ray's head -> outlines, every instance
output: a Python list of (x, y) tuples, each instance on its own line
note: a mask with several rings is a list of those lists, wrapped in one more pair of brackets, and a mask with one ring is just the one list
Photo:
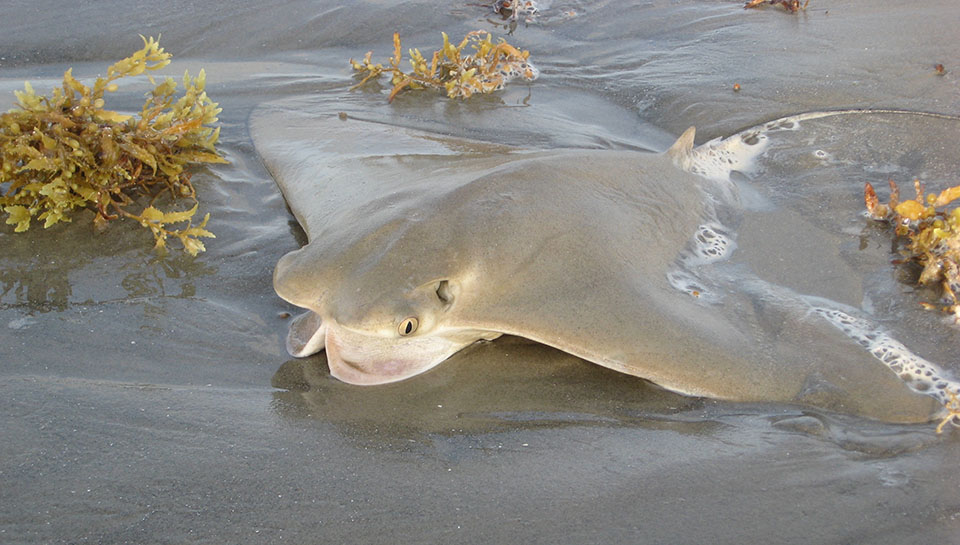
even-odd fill
[[(480, 339), (492, 338), (497, 335), (458, 326), (455, 317), (463, 285), (469, 275), (451, 266), (446, 266), (442, 255), (425, 252), (390, 251), (403, 242), (399, 239), (385, 240), (382, 231), (377, 239), (350, 245), (350, 251), (337, 253), (334, 245), (308, 245), (281, 258), (274, 272), (274, 286), (278, 295), (289, 302), (309, 310), (310, 314), (294, 321), (287, 339), (287, 348), (293, 356), (305, 356), (325, 349), (332, 376), (349, 383), (364, 385), (382, 384), (402, 380), (430, 369), (464, 347)], [(419, 248), (429, 249), (429, 245), (420, 244)]]

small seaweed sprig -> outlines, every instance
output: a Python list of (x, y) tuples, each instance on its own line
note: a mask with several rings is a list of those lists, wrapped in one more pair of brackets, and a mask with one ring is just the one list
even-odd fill
[[(444, 91), (449, 98), (468, 98), (476, 93), (489, 93), (502, 89), (507, 82), (518, 77), (531, 81), (538, 77), (539, 72), (529, 61), (529, 51), (520, 51), (502, 39), (494, 43), (491, 34), (484, 31), (472, 31), (456, 46), (451, 43), (446, 33), (442, 33), (443, 41), (442, 48), (434, 52), (428, 61), (417, 48), (408, 50), (412, 71), (406, 72), (401, 69), (402, 54), (399, 33), (393, 35), (394, 53), (386, 65), (371, 62), (372, 52), (367, 52), (361, 61), (350, 60), (353, 69), (364, 75), (363, 79), (350, 89), (356, 89), (386, 72), (390, 73), (393, 88), (387, 100), (392, 101), (398, 93), (405, 89), (416, 89), (431, 88)], [(468, 45), (472, 53), (466, 52)]]
[[(144, 48), (108, 68), (106, 77), (98, 77), (91, 87), (83, 84), (66, 70), (61, 88), (54, 88), (49, 96), (38, 96), (28, 81), (16, 95), (18, 107), (0, 115), (0, 207), (7, 215), (6, 224), (15, 225), (15, 233), (28, 230), (33, 219), (42, 220), (44, 228), (71, 220), (69, 215), (76, 207), (95, 210), (94, 224), (100, 229), (116, 218), (133, 219), (152, 231), (158, 249), (165, 248), (168, 236), (178, 238), (191, 256), (205, 249), (199, 238), (215, 236), (205, 229), (209, 214), (195, 227), (191, 221), (199, 205), (185, 211), (164, 212), (154, 207), (152, 203), (162, 193), (197, 200), (186, 166), (201, 163), (227, 163), (214, 147), (219, 137), (219, 127), (213, 127), (221, 110), (205, 93), (205, 72), (201, 70), (194, 79), (186, 72), (183, 78), (184, 95), (176, 99), (177, 82), (169, 77), (158, 84), (149, 73), (169, 65), (171, 54), (165, 52), (156, 40), (142, 37)], [(105, 109), (105, 95), (118, 90), (117, 80), (147, 73), (153, 88), (139, 113), (136, 117)], [(151, 204), (138, 213), (132, 210), (141, 195), (151, 196)], [(186, 222), (186, 228), (174, 229), (168, 225)]]
[(945, 410), (944, 415), (941, 420), (936, 429), (937, 434), (941, 433), (946, 425), (950, 424), (956, 427), (960, 427), (960, 398), (955, 392), (947, 392), (948, 400), (944, 407)]
[[(960, 186), (950, 187), (938, 193), (925, 194), (923, 183), (914, 180), (915, 198), (901, 201), (899, 188), (895, 182), (890, 181), (890, 196), (887, 204), (882, 204), (870, 182), (865, 185), (865, 203), (870, 218), (893, 223), (897, 236), (906, 237), (908, 241), (905, 260), (917, 262), (923, 268), (918, 282), (925, 285), (937, 284), (941, 286), (944, 300), (948, 303), (941, 309), (952, 314), (956, 323), (960, 323), (960, 237), (960, 206), (947, 211), (947, 206), (960, 198)], [(934, 305), (923, 304), (929, 309)]]
[(495, 0), (493, 3), (493, 11), (507, 20), (515, 22), (522, 18), (529, 22), (535, 19), (540, 12), (540, 8), (536, 0)]
[(744, 9), (754, 8), (764, 4), (775, 5), (781, 5), (787, 12), (796, 13), (799, 11), (805, 11), (810, 0), (805, 0), (801, 6), (800, 0), (748, 0), (745, 5)]

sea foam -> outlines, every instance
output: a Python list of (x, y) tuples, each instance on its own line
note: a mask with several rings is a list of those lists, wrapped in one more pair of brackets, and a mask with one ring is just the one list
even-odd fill
[[(736, 233), (716, 220), (715, 205), (720, 202), (736, 206), (739, 202), (738, 189), (731, 179), (733, 172), (751, 173), (756, 170), (757, 161), (769, 147), (771, 132), (800, 130), (802, 121), (840, 115), (863, 115), (875, 113), (913, 114), (937, 117), (941, 115), (891, 110), (844, 110), (805, 113), (774, 120), (727, 137), (714, 139), (694, 148), (676, 161), (679, 167), (714, 183), (716, 191), (707, 190), (709, 201), (706, 212), (706, 221), (698, 227), (687, 250), (679, 258), (676, 266), (667, 273), (667, 279), (672, 287), (707, 302), (717, 302), (723, 289), (736, 289), (761, 292), (805, 313), (805, 317), (825, 320), (861, 346), (900, 377), (913, 391), (933, 397), (946, 406), (960, 394), (960, 383), (936, 364), (918, 356), (858, 310), (827, 299), (795, 293), (787, 288), (772, 284), (744, 271), (717, 275), (713, 270), (708, 283), (697, 272), (704, 267), (727, 259), (736, 248)], [(960, 424), (955, 416), (951, 421), (956, 427)], [(820, 159), (825, 152), (818, 150)]]

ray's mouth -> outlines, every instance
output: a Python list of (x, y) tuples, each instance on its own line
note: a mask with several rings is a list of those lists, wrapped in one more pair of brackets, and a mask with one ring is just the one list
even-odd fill
[(369, 361), (357, 358), (352, 354), (344, 355), (341, 342), (337, 337), (333, 329), (328, 327), (326, 331), (325, 346), (328, 364), (332, 376), (344, 382), (359, 385), (374, 385), (395, 382), (417, 373), (408, 371), (412, 366), (394, 358), (390, 358), (382, 361)]
[(416, 376), (433, 368), (461, 349), (479, 340), (497, 338), (500, 334), (487, 331), (471, 330), (442, 331), (438, 334), (433, 330), (430, 335), (410, 337), (393, 337), (363, 332), (340, 326), (336, 321), (328, 318), (325, 322), (322, 333), (318, 332), (312, 339), (325, 350), (328, 367), (333, 377), (349, 384), (369, 386), (398, 382)]

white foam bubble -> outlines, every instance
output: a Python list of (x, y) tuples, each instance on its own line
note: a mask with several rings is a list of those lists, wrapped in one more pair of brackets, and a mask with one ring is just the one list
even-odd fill
[(960, 395), (960, 382), (953, 380), (937, 365), (916, 355), (905, 346), (878, 327), (867, 320), (852, 315), (839, 309), (813, 305), (811, 311), (825, 319), (863, 347), (897, 374), (914, 391), (934, 397), (945, 405), (950, 402), (949, 393)]
[[(678, 161), (678, 165), (685, 170), (717, 182), (728, 182), (733, 171), (750, 172), (754, 167), (756, 158), (764, 152), (768, 145), (768, 134), (781, 131), (796, 131), (801, 129), (801, 122), (835, 116), (889, 114), (897, 114), (921, 116), (956, 120), (960, 117), (946, 114), (889, 109), (843, 110), (807, 112), (770, 121), (745, 130), (726, 138), (717, 138), (694, 148)], [(830, 154), (822, 150), (817, 150), (814, 155), (824, 161), (832, 160)]]
[[(734, 238), (727, 228), (715, 220), (710, 220), (698, 226), (690, 241), (689, 245), (679, 256), (673, 267), (666, 274), (667, 281), (673, 288), (707, 302), (716, 302), (720, 299), (715, 291), (709, 289), (708, 284), (701, 279), (696, 272), (699, 268), (728, 258), (737, 246)], [(708, 200), (707, 205), (708, 217), (715, 217), (712, 204)]]
[(678, 266), (668, 271), (666, 278), (671, 287), (679, 291), (691, 296), (707, 302), (716, 302), (717, 296), (706, 288), (706, 284), (701, 281), (698, 277), (682, 267)]
[[(710, 220), (698, 226), (690, 241), (689, 245), (680, 255), (674, 265), (666, 274), (667, 281), (673, 288), (707, 302), (719, 302), (718, 292), (710, 289), (707, 282), (702, 281), (697, 273), (698, 269), (729, 257), (736, 247), (735, 238), (724, 225), (715, 220)], [(706, 204), (708, 217), (715, 217), (712, 202), (708, 200)]]
[[(773, 284), (739, 270), (733, 275), (720, 273), (713, 276), (724, 282), (734, 282), (737, 288), (803, 311), (808, 319), (812, 317), (824, 320), (842, 332), (889, 368), (915, 392), (933, 397), (944, 405), (943, 415), (952, 405), (951, 396), (960, 396), (960, 383), (938, 365), (917, 355), (858, 310), (825, 298), (799, 294), (785, 287)], [(955, 417), (949, 421), (960, 428), (960, 418)]]
[(758, 131), (741, 133), (724, 139), (715, 139), (694, 148), (679, 161), (679, 166), (685, 170), (713, 181), (722, 182), (729, 182), (732, 171), (749, 172), (754, 168), (755, 160), (767, 148), (768, 138), (764, 132)]
[(726, 258), (732, 253), (736, 246), (734, 239), (727, 233), (725, 228), (721, 224), (713, 222), (699, 226), (693, 238), (693, 252), (702, 263), (711, 263)]

